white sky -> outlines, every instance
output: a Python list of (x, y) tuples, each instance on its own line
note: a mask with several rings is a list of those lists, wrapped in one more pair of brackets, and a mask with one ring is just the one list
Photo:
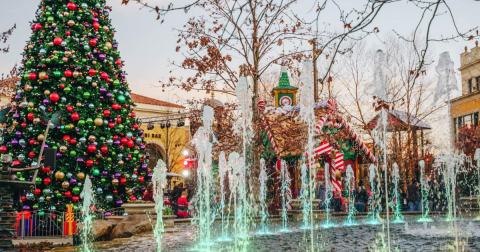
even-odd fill
[[(178, 61), (182, 59), (181, 54), (175, 52), (177, 38), (173, 28), (181, 28), (191, 16), (202, 14), (197, 10), (192, 10), (187, 14), (180, 12), (168, 14), (163, 24), (156, 20), (156, 15), (146, 9), (139, 10), (139, 5), (132, 2), (127, 6), (120, 4), (122, 0), (107, 0), (107, 4), (113, 7), (111, 15), (113, 26), (116, 30), (116, 39), (119, 44), (120, 55), (125, 62), (125, 68), (130, 85), (133, 92), (154, 98), (182, 104), (185, 97), (203, 96), (203, 93), (192, 92), (188, 94), (174, 89), (163, 93), (160, 88), (151, 87), (161, 80), (166, 80), (170, 76), (169, 71), (174, 70), (168, 61), (173, 60)], [(0, 0), (0, 31), (4, 31), (16, 23), (17, 28), (9, 40), (10, 48), (10, 54), (0, 54), (0, 73), (7, 73), (15, 63), (20, 63), (22, 50), (31, 33), (29, 22), (33, 20), (39, 1), (35, 0)], [(382, 34), (390, 32), (394, 29), (405, 36), (413, 30), (420, 16), (418, 10), (406, 0), (399, 3), (393, 4), (383, 10), (372, 27), (378, 26)], [(472, 0), (447, 0), (455, 15), (457, 24), (461, 31), (480, 25), (479, 13), (480, 7), (480, 2)], [(433, 48), (435, 56), (444, 51), (449, 51), (458, 69), (460, 59), (459, 54), (463, 52), (465, 46), (474, 47), (474, 41), (460, 41), (447, 43), (436, 43)], [(454, 30), (449, 19), (446, 15), (434, 20), (433, 37), (443, 36), (450, 36)], [(330, 4), (321, 19), (321, 23), (331, 23), (333, 28), (338, 29), (338, 13), (336, 7)], [(298, 4), (294, 7), (296, 12), (307, 17), (311, 15), (310, 11), (313, 0), (300, 0)], [(178, 6), (191, 0), (146, 0), (149, 4), (165, 6), (172, 1)], [(349, 8), (358, 4), (362, 0), (336, 0), (342, 7)], [(374, 36), (370, 39), (381, 46), (380, 40)], [(180, 70), (176, 70), (177, 75), (183, 74)], [(5, 44), (0, 44), (1, 48)]]

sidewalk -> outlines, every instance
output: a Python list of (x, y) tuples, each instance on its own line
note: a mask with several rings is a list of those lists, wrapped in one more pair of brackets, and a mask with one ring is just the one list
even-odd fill
[(34, 238), (28, 238), (21, 240), (23, 239), (16, 239), (12, 240), (13, 244), (16, 245), (23, 243), (23, 244), (32, 243), (44, 242), (45, 241), (51, 242), (55, 245), (60, 244), (66, 244), (68, 243), (73, 244), (73, 238), (71, 237), (66, 238), (54, 237), (36, 237)]

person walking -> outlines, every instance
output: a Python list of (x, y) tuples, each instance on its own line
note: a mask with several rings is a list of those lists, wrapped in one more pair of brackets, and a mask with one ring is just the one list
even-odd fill
[(189, 205), (187, 199), (188, 194), (187, 190), (184, 190), (182, 193), (181, 197), (178, 199), (177, 203), (178, 207), (177, 214), (176, 214), (178, 218), (188, 218), (188, 207)]
[(365, 189), (363, 180), (359, 180), (358, 184), (358, 188), (354, 190), (355, 204), (355, 208), (356, 208), (358, 212), (364, 213), (366, 209), (366, 204), (368, 200), (369, 197), (366, 189)]
[(415, 179), (412, 179), (412, 183), (407, 187), (407, 198), (409, 202), (409, 212), (418, 211), (420, 211), (419, 204), (420, 206), (419, 189)]

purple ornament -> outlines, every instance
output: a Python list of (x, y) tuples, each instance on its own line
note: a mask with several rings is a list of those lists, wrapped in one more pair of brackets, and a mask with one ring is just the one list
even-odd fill
[(142, 164), (141, 168), (142, 166), (142, 169), (147, 169), (147, 165), (146, 164)]
[(59, 130), (61, 129), (61, 128), (60, 124), (59, 126), (56, 127), (58, 131)]
[(57, 154), (57, 158), (61, 158), (63, 155), (59, 152), (57, 152), (56, 156)]
[(19, 94), (18, 93), (15, 97), (15, 99), (21, 99), (21, 95)]
[(80, 162), (84, 162), (83, 158), (77, 158), (77, 160), (76, 161), (80, 163)]
[(119, 146), (121, 142), (119, 140), (115, 140), (117, 141), (114, 141), (114, 145), (115, 145)]
[(12, 145), (17, 146), (19, 142), (17, 141), (19, 140), (13, 139), (11, 143)]
[(105, 212), (105, 216), (111, 216), (111, 212), (107, 212), (109, 211)]
[(105, 176), (108, 175), (108, 171), (104, 170), (103, 172), (102, 170), (102, 174)]
[(50, 104), (50, 101), (48, 99), (44, 99), (43, 102), (44, 105), (46, 106)]
[(102, 94), (106, 92), (106, 89), (102, 87), (102, 88), (99, 89), (100, 93), (102, 93)]
[(116, 43), (112, 45), (115, 49), (116, 48), (118, 47), (118, 43), (117, 45)]
[(100, 61), (104, 61), (106, 57), (104, 54), (99, 54), (99, 56), (98, 56)]
[(108, 98), (112, 98), (112, 94), (111, 93), (107, 93), (106, 96)]
[(16, 134), (16, 137), (20, 138), (22, 135), (23, 134), (19, 131), (18, 131), (14, 134)]
[(25, 210), (30, 210), (30, 206), (26, 205), (22, 208)]
[(123, 79), (125, 78), (125, 74), (123, 72), (121, 75), (122, 80)]
[(151, 179), (152, 175), (151, 173), (148, 173), (146, 177), (147, 177), (148, 180)]
[(77, 184), (77, 180), (73, 178), (70, 179), (70, 184), (75, 185)]
[(138, 134), (140, 135), (138, 136), (142, 136), (144, 132), (142, 129), (139, 129)]
[(121, 174), (117, 172), (117, 174), (116, 172), (114, 176), (116, 177), (114, 178), (118, 178), (117, 179), (121, 177)]
[(104, 96), (102, 95), (98, 97), (101, 99), (104, 99)]
[(118, 205), (122, 205), (123, 203), (123, 201), (121, 200), (117, 200), (116, 203)]
[(20, 118), (20, 115), (16, 113), (16, 114), (13, 115), (13, 118), (16, 119)]

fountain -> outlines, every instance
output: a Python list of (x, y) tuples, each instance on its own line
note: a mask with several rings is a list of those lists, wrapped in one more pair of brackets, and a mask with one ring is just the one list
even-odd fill
[(218, 241), (227, 241), (231, 240), (228, 236), (227, 232), (228, 228), (228, 223), (225, 219), (225, 193), (226, 195), (225, 181), (226, 177), (230, 171), (229, 172), (229, 167), (226, 160), (225, 153), (222, 151), (219, 155), (219, 161), (218, 159), (219, 168), (218, 177), (220, 185), (220, 205), (219, 210), (221, 217), (221, 235), (218, 239)]
[(290, 185), (290, 181), (291, 181), (286, 162), (283, 159), (281, 162), (280, 178), (281, 176), (281, 195), (282, 203), (281, 201), (282, 209), (281, 213), (282, 223), (282, 228), (279, 230), (282, 232), (288, 232), (289, 230), (287, 226), (288, 221), (287, 210), (287, 205), (290, 204), (289, 199), (287, 196), (288, 193), (291, 193), (289, 185)]
[(153, 194), (155, 205), (156, 219), (156, 223), (154, 231), (154, 236), (156, 240), (157, 244), (157, 252), (162, 252), (162, 235), (164, 231), (163, 214), (164, 206), (164, 202), (163, 197), (164, 193), (163, 189), (165, 188), (166, 184), (166, 176), (167, 170), (166, 165), (163, 160), (159, 159), (153, 173), (152, 178), (153, 190)]
[(354, 183), (354, 174), (351, 165), (347, 165), (346, 176), (347, 189), (348, 199), (348, 214), (347, 218), (344, 222), (345, 227), (346, 226), (351, 226), (356, 225), (356, 223), (354, 219), (353, 219), (356, 213), (355, 203), (354, 192), (353, 194), (354, 187), (353, 189), (352, 183)]
[(477, 200), (477, 204), (478, 210), (477, 219), (479, 219), (480, 221), (480, 148), (478, 148), (475, 150), (474, 159), (476, 162), (476, 170), (478, 178), (478, 182), (476, 190), (475, 189), (476, 194), (475, 196)]
[(85, 181), (83, 189), (80, 196), (83, 200), (82, 209), (81, 207), (83, 222), (82, 234), (83, 246), (83, 252), (93, 252), (94, 250), (92, 247), (92, 240), (90, 236), (92, 232), (94, 215), (92, 215), (91, 210), (91, 206), (93, 206), (94, 200), (94, 193), (92, 187), (92, 183), (89, 176), (87, 174)]
[(260, 187), (260, 193), (259, 197), (260, 205), (260, 209), (261, 221), (259, 234), (269, 234), (268, 225), (268, 219), (269, 215), (267, 209), (266, 196), (267, 198), (267, 186), (268, 176), (267, 174), (265, 160), (262, 158), (260, 161), (260, 173), (259, 177)]
[(380, 183), (379, 178), (377, 175), (376, 167), (374, 164), (370, 164), (369, 169), (369, 175), (370, 187), (371, 195), (369, 199), (369, 207), (370, 209), (367, 215), (367, 218), (366, 223), (373, 225), (377, 225), (381, 223), (380, 222), (377, 217), (378, 212), (380, 212), (381, 208), (379, 201), (380, 200), (378, 196)]
[(212, 132), (212, 128), (214, 117), (214, 111), (212, 107), (206, 106), (205, 105), (202, 118), (203, 126), (198, 129), (194, 137), (193, 143), (198, 154), (197, 182), (196, 195), (196, 205), (198, 214), (196, 219), (198, 230), (198, 237), (197, 235), (199, 249), (209, 250), (212, 244), (211, 237), (211, 226), (214, 220), (214, 216), (211, 207), (211, 189), (213, 177), (212, 166), (212, 149), (213, 145), (216, 140)]
[(392, 194), (392, 200), (390, 201), (390, 205), (394, 210), (394, 218), (391, 223), (402, 223), (404, 222), (404, 218), (401, 212), (401, 200), (399, 196), (399, 190), (398, 186), (400, 178), (399, 169), (397, 164), (396, 161), (393, 165), (392, 177), (392, 181), (394, 186)]
[(428, 196), (429, 192), (428, 185), (426, 180), (424, 172), (425, 168), (425, 161), (421, 160), (419, 163), (421, 173), (420, 176), (421, 187), (422, 203), (421, 201), (422, 207), (421, 205), (422, 215), (418, 221), (421, 222), (431, 222), (433, 221), (429, 216), (428, 218), (429, 210)]
[(328, 228), (335, 227), (335, 225), (330, 219), (330, 203), (333, 196), (333, 187), (330, 181), (329, 163), (325, 163), (325, 200), (324, 207), (325, 205), (326, 218), (323, 224), (322, 225), (323, 228)]

